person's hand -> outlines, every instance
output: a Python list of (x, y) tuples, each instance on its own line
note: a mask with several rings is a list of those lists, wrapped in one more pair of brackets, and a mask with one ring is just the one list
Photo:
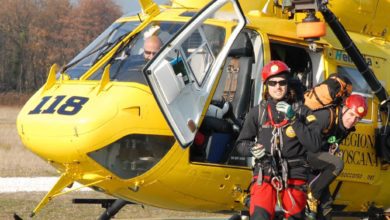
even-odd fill
[(251, 147), (250, 151), (254, 158), (258, 159), (262, 158), (265, 154), (265, 147), (264, 149), (263, 145), (256, 143), (258, 144), (256, 144), (252, 147)]
[(291, 105), (284, 101), (281, 101), (277, 103), (276, 106), (277, 111), (279, 111), (285, 113), (286, 117), (289, 119), (290, 119), (294, 118), (295, 114), (295, 111), (293, 110)]
[(206, 116), (209, 116), (217, 118), (222, 119), (227, 112), (229, 111), (229, 107), (230, 107), (228, 102), (225, 102), (223, 106), (221, 107), (211, 104), (210, 104), (208, 109), (206, 113)]

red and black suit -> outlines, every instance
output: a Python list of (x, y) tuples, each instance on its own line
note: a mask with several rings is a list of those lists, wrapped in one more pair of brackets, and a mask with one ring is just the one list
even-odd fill
[[(302, 105), (296, 111), (296, 119), (287, 121), (284, 114), (276, 110), (276, 102), (272, 100), (267, 100), (251, 109), (247, 115), (242, 129), (237, 140), (237, 150), (244, 156), (251, 157), (250, 148), (256, 143), (263, 145), (266, 151), (266, 156), (256, 161), (254, 168), (254, 181), (251, 188), (250, 211), (251, 219), (273, 219), (275, 214), (275, 207), (277, 200), (277, 191), (275, 185), (272, 181), (274, 176), (278, 175), (282, 176), (287, 175), (287, 181), (281, 181), (284, 186), (279, 192), (282, 207), (285, 211), (285, 218), (290, 219), (304, 219), (304, 211), (306, 203), (306, 194), (305, 189), (308, 176), (308, 169), (306, 159), (307, 151), (317, 152), (320, 148), (321, 142), (321, 133), (315, 117), (308, 108)], [(275, 161), (275, 153), (272, 149), (273, 143), (272, 141), (275, 135), (274, 130), (275, 127), (280, 127), (282, 132), (278, 140), (282, 159)], [(286, 174), (279, 164), (280, 160), (285, 161), (288, 165), (288, 170)]]

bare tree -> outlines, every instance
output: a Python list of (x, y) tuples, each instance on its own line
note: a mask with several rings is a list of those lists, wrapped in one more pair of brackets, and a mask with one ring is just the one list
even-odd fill
[(66, 63), (116, 19), (121, 15), (120, 9), (110, 0), (79, 0), (78, 5), (72, 5), (69, 0), (0, 0), (0, 91), (13, 90), (20, 92), (31, 91), (38, 89), (45, 82), (48, 70), (51, 64), (56, 63), (62, 65)]

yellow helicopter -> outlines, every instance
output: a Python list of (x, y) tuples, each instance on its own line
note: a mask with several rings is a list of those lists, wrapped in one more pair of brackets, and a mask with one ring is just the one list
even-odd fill
[[(209, 1), (173, 0), (171, 4), (159, 6), (151, 0), (139, 0), (143, 13), (121, 17), (64, 67), (52, 66), (46, 83), (24, 106), (17, 119), (17, 129), (24, 145), (59, 171), (61, 175), (58, 181), (31, 213), (36, 214), (53, 198), (62, 194), (64, 188), (78, 182), (95, 190), (118, 198), (102, 216), (110, 219), (121, 207), (130, 202), (177, 210), (236, 213), (244, 210), (252, 175), (250, 158), (241, 157), (233, 146), (246, 112), (260, 102), (262, 89), (260, 73), (264, 64), (273, 59), (283, 60), (308, 89), (312, 87), (334, 72), (345, 74), (353, 83), (354, 92), (367, 97), (370, 112), (357, 126), (357, 130), (344, 140), (341, 148), (346, 166), (343, 172), (331, 186), (335, 216), (384, 216), (390, 205), (390, 172), (387, 165), (390, 161), (388, 115), (388, 89), (390, 64), (389, 21), (385, 16), (390, 10), (390, 2), (382, 0), (340, 1), (299, 0), (283, 1), (259, 0), (253, 1), (221, 0)], [(151, 36), (158, 36), (162, 47), (150, 61), (144, 59), (144, 41)], [(318, 18), (329, 23), (326, 27)], [(230, 102), (221, 104), (221, 99)]]

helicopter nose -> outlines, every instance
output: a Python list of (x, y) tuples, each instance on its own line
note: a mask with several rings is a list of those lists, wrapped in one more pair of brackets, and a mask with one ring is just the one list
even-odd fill
[(96, 94), (96, 85), (90, 82), (86, 83), (81, 82), (77, 84), (63, 84), (44, 93), (38, 91), (26, 104), (19, 113), (17, 120), (18, 132), (24, 145), (33, 152), (49, 162), (66, 163), (71, 163), (88, 160), (88, 153), (110, 146), (122, 138), (134, 134), (173, 136), (148, 86), (138, 84), (111, 86), (106, 91)]
[(49, 160), (66, 163), (78, 158), (80, 153), (79, 150), (86, 146), (97, 145), (94, 136), (102, 135), (100, 129), (106, 122), (115, 117), (117, 110), (115, 106), (108, 106), (104, 108), (99, 108), (88, 114), (81, 114), (77, 116), (51, 115), (42, 115), (20, 114), (18, 118), (18, 130), (24, 145), (32, 151), (40, 156)]
[(97, 145), (97, 137), (104, 137), (104, 125), (118, 114), (118, 108), (115, 102), (112, 102), (109, 97), (62, 95), (57, 94), (41, 95), (39, 92), (31, 98), (18, 115), (17, 122), (18, 132), (24, 145), (39, 156), (48, 160), (64, 163), (68, 163), (81, 158), (80, 151), (87, 146)]

